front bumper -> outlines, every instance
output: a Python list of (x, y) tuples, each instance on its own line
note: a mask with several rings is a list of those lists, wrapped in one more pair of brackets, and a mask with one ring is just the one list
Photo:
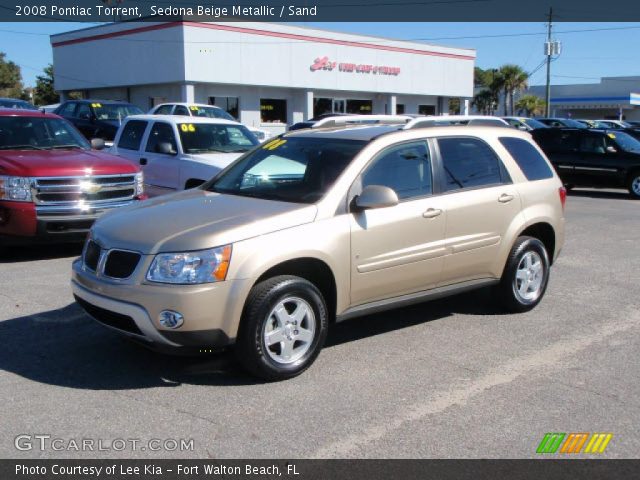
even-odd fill
[[(84, 270), (80, 258), (73, 263), (72, 286), (74, 296), (87, 313), (99, 322), (130, 338), (141, 342), (154, 349), (175, 353), (181, 350), (195, 353), (222, 349), (234, 343), (241, 309), (237, 309), (235, 300), (238, 290), (243, 288), (244, 281), (227, 281), (203, 285), (165, 285), (147, 284), (141, 281), (153, 256), (144, 256), (132, 277), (124, 281), (98, 277), (93, 273)], [(158, 321), (159, 313), (165, 309), (180, 312), (184, 317), (184, 324), (176, 329), (164, 328)]]

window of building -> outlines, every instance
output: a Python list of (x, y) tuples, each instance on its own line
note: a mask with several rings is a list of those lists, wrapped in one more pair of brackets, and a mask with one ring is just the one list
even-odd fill
[(263, 123), (287, 123), (287, 105), (286, 100), (280, 99), (260, 99), (261, 121)]
[(403, 104), (396, 104), (396, 114), (404, 114), (405, 112), (405, 105)]
[(432, 182), (431, 165), (428, 148), (424, 142), (414, 142), (391, 147), (380, 154), (367, 169), (362, 176), (362, 188), (371, 185), (382, 185), (393, 189), (400, 200), (432, 194)]
[(372, 100), (353, 100), (347, 99), (346, 104), (346, 113), (351, 114), (372, 114)]
[(151, 131), (147, 142), (146, 151), (156, 153), (158, 144), (166, 142), (171, 144), (174, 152), (177, 151), (176, 141), (174, 131), (171, 125), (163, 122), (155, 122)]
[(516, 162), (528, 180), (532, 181), (536, 180), (545, 179), (553, 177), (551, 169), (543, 157), (536, 148), (527, 141), (522, 139), (511, 137), (503, 137), (499, 139), (503, 146), (505, 147)]
[(133, 150), (138, 150), (148, 122), (136, 120), (132, 120), (127, 122), (123, 130), (118, 143), (118, 148)]
[(438, 142), (445, 176), (445, 190), (448, 191), (466, 188), (472, 188), (500, 184), (507, 180), (507, 173), (494, 151), (485, 143), (479, 139), (467, 137), (438, 138)]
[(209, 97), (209, 104), (214, 105), (223, 109), (232, 116), (237, 119), (239, 118), (239, 101), (238, 97)]
[(419, 105), (418, 108), (418, 114), (423, 115), (435, 115), (436, 111), (435, 106), (433, 105)]
[(313, 118), (324, 114), (333, 113), (333, 100), (330, 98), (314, 98), (314, 105)]

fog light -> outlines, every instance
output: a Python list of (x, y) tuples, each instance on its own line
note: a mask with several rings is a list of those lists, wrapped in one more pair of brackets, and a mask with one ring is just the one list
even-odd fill
[(183, 324), (184, 320), (183, 316), (179, 313), (174, 311), (168, 310), (163, 310), (159, 316), (159, 320), (160, 324), (164, 327), (173, 329), (178, 328)]

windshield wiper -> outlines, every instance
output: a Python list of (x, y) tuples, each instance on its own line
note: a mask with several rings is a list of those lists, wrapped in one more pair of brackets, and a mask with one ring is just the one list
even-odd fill
[(26, 149), (41, 150), (45, 150), (45, 148), (32, 145), (9, 145), (7, 146), (0, 146), (0, 150), (11, 150), (16, 149), (14, 150)]
[(84, 148), (78, 145), (72, 144), (68, 144), (70, 145), (57, 145), (49, 147), (52, 149), (79, 149), (84, 150)]

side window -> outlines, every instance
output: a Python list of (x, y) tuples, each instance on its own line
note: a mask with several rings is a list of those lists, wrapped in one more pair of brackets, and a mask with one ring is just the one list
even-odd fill
[(166, 142), (172, 144), (173, 150), (177, 152), (177, 146), (174, 131), (172, 126), (163, 122), (156, 122), (153, 126), (148, 139), (146, 149), (147, 152), (157, 152), (157, 146), (159, 143)]
[(85, 103), (80, 103), (82, 104), (79, 104), (76, 112), (75, 117), (87, 120), (91, 118), (91, 110), (90, 105)]
[(496, 153), (485, 143), (479, 139), (467, 137), (461, 138), (440, 138), (438, 141), (445, 177), (444, 191), (449, 191), (466, 188), (472, 188), (500, 184), (507, 180), (507, 175)]
[(155, 112), (155, 114), (162, 115), (167, 115), (171, 114), (171, 109), (172, 111), (173, 105), (168, 104), (170, 105), (163, 105), (158, 108)]
[(76, 103), (74, 102), (67, 102), (62, 109), (60, 113), (63, 116), (69, 117), (73, 117), (76, 105)]
[(189, 111), (185, 106), (181, 105), (177, 105), (174, 110), (173, 115), (188, 116), (190, 115)]
[(588, 135), (581, 135), (579, 147), (582, 153), (599, 154), (606, 154), (606, 141), (604, 136), (595, 134), (590, 134)]
[(547, 162), (537, 149), (527, 141), (519, 138), (509, 137), (502, 137), (499, 140), (519, 166), (526, 178), (531, 181), (552, 178), (553, 174)]
[(361, 179), (363, 188), (369, 185), (381, 185), (389, 187), (395, 191), (400, 200), (432, 194), (432, 180), (431, 163), (428, 149), (425, 142), (416, 142), (393, 146), (381, 152), (373, 162), (364, 172)]
[(130, 120), (125, 125), (118, 143), (118, 148), (133, 150), (138, 150), (148, 122), (136, 120)]

